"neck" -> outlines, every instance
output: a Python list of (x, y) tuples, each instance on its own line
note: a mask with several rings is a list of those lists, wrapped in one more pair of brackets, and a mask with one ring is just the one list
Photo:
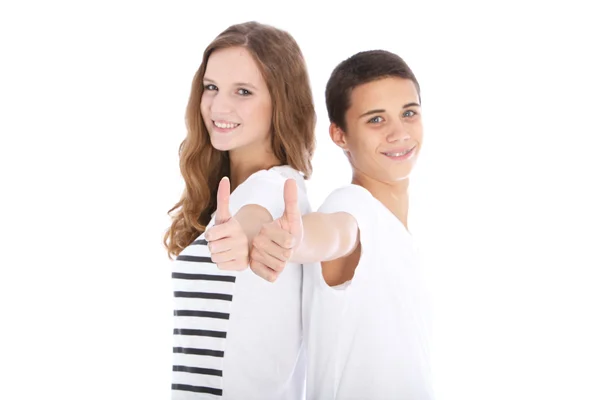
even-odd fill
[(353, 175), (352, 183), (363, 187), (366, 189), (398, 218), (408, 230), (408, 228), (409, 192), (408, 194), (409, 178), (397, 182), (389, 183), (379, 181), (355, 171)]
[(268, 169), (282, 164), (271, 151), (270, 146), (256, 146), (242, 148), (229, 151), (230, 173), (231, 191), (241, 184), (250, 176), (256, 172), (264, 169)]

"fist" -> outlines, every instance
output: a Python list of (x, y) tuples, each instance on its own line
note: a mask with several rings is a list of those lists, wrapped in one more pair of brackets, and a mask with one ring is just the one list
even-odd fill
[(279, 276), (292, 256), (294, 251), (302, 240), (303, 232), (302, 217), (298, 203), (297, 188), (295, 181), (289, 178), (285, 183), (284, 190), (284, 195), (285, 209), (283, 215), (279, 218), (270, 223), (263, 225), (260, 232), (253, 240), (250, 255), (250, 268), (254, 273), (270, 282), (274, 282)]

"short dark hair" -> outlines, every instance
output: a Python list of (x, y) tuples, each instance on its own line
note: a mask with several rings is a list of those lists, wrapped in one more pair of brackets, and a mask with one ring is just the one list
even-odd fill
[(419, 84), (413, 72), (402, 58), (395, 54), (384, 50), (373, 50), (360, 52), (341, 62), (333, 71), (326, 85), (326, 104), (330, 122), (334, 123), (344, 130), (346, 129), (345, 117), (350, 105), (350, 98), (352, 90), (358, 86), (377, 80), (390, 77), (409, 79), (414, 82), (419, 98), (419, 103), (421, 100)]

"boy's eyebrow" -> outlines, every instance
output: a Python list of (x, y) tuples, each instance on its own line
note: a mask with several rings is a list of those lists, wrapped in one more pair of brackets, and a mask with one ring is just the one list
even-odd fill
[[(383, 109), (374, 109), (376, 110), (371, 110), (364, 113), (359, 116), (359, 118), (361, 118), (368, 115), (381, 113), (385, 113), (385, 110)], [(403, 108), (414, 107), (420, 107), (420, 104), (413, 102), (412, 103), (408, 103), (403, 106)]]
[[(256, 87), (253, 85), (249, 83), (245, 82), (238, 82), (233, 84), (235, 86), (249, 87), (256, 90)], [(214, 84), (215, 82), (215, 81), (207, 77), (205, 77), (204, 76), (203, 81), (208, 82)]]
[(365, 116), (373, 114), (383, 113), (386, 111), (383, 109), (374, 109), (376, 110), (371, 110), (364, 113), (359, 116), (359, 118), (361, 118)]

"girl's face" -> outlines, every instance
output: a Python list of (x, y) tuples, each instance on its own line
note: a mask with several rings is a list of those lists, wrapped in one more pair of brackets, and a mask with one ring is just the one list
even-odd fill
[(213, 147), (221, 151), (235, 151), (241, 149), (254, 152), (264, 153), (264, 149), (271, 147), (272, 101), (268, 88), (256, 63), (250, 53), (244, 47), (232, 47), (214, 51), (209, 57), (204, 77), (204, 90), (201, 100), (201, 112), (204, 123), (209, 133)]

